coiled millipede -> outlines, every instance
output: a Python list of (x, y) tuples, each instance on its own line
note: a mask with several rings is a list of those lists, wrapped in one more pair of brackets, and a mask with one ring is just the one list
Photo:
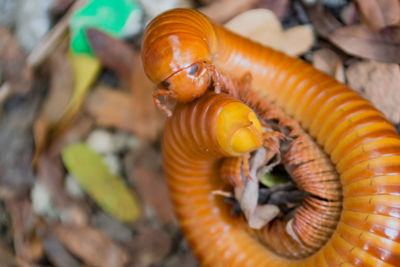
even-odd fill
[[(175, 97), (178, 102), (188, 102), (201, 95), (203, 96), (187, 104), (178, 104), (171, 117), (167, 121), (163, 136), (163, 150), (164, 166), (171, 195), (181, 227), (196, 256), (204, 266), (400, 266), (400, 138), (395, 129), (379, 111), (357, 93), (298, 59), (292, 58), (239, 36), (210, 21), (207, 17), (193, 10), (177, 9), (162, 14), (152, 21), (147, 29), (142, 52), (146, 72), (151, 80), (161, 87), (154, 96), (167, 95)], [(281, 161), (298, 188), (309, 192), (292, 215), (281, 214), (259, 230), (250, 229), (243, 216), (231, 217), (229, 206), (222, 197), (212, 194), (229, 182), (234, 185), (244, 181), (241, 170), (243, 166), (241, 156), (260, 147), (273, 151), (278, 148)], [(248, 86), (231, 86), (249, 73), (252, 83)], [(234, 95), (205, 93), (211, 85)], [(283, 152), (283, 139), (290, 140), (291, 146)], [(290, 221), (293, 233), (289, 234), (287, 225)], [(242, 99), (255, 113), (237, 99)]]

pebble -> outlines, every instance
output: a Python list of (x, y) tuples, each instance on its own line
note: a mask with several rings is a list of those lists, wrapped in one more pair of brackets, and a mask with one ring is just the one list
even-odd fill
[(50, 219), (55, 219), (58, 217), (58, 213), (54, 206), (50, 193), (48, 189), (43, 183), (38, 180), (37, 180), (34, 185), (31, 191), (31, 197), (33, 208), (35, 212), (36, 213), (41, 215)]
[(124, 132), (120, 132), (112, 133), (111, 132), (101, 128), (97, 128), (88, 137), (86, 141), (88, 146), (100, 154), (118, 153), (126, 150), (137, 149), (140, 145), (140, 141), (139, 139)]
[(78, 199), (83, 198), (85, 194), (78, 182), (73, 175), (69, 174), (67, 174), (65, 180), (65, 184), (64, 184), (66, 192), (70, 197)]
[(121, 167), (121, 162), (117, 155), (113, 154), (114, 153), (110, 153), (102, 156), (102, 158), (104, 162), (108, 167), (110, 172), (115, 175), (120, 175), (121, 173), (122, 165)]
[(87, 145), (95, 151), (100, 154), (104, 154), (117, 152), (117, 149), (114, 143), (113, 136), (113, 134), (103, 129), (96, 129), (88, 136), (87, 141)]
[(39, 43), (46, 34), (50, 28), (50, 20), (48, 12), (53, 0), (22, 0), (22, 1), (18, 9), (16, 21), (16, 37), (20, 44), (27, 54), (34, 49)]

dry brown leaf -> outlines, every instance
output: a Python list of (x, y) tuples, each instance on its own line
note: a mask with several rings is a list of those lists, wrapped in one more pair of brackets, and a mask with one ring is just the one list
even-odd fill
[(32, 264), (43, 256), (43, 249), (39, 240), (35, 233), (37, 224), (37, 218), (33, 212), (32, 206), (28, 197), (26, 197), (19, 199), (11, 199), (6, 202), (6, 206), (9, 213), (11, 217), (14, 242), (15, 251), (17, 257), (26, 262)]
[(373, 30), (377, 31), (387, 26), (395, 25), (400, 22), (400, 4), (399, 0), (356, 0), (365, 21), (368, 26)]
[(81, 266), (77, 259), (73, 257), (70, 253), (61, 243), (54, 235), (52, 227), (43, 224), (38, 227), (38, 234), (41, 241), (47, 257), (55, 266), (60, 267), (77, 267)]
[(378, 32), (373, 32), (363, 25), (354, 25), (340, 28), (330, 35), (329, 40), (347, 53), (356, 56), (363, 58), (376, 60), (385, 62), (400, 63), (400, 26), (388, 27)]
[(134, 122), (132, 118), (132, 111), (131, 96), (127, 93), (120, 90), (113, 89), (102, 86), (97, 86), (92, 92), (89, 96), (87, 100), (86, 105), (87, 110), (95, 119), (97, 125), (109, 127), (115, 127), (123, 130), (130, 131), (134, 131), (135, 127)]
[(345, 82), (345, 78), (344, 69), (341, 58), (334, 52), (332, 50), (328, 49), (322, 49), (315, 51), (313, 55), (313, 63), (314, 67), (331, 76), (336, 78), (338, 81), (343, 83)]
[(55, 228), (55, 233), (58, 238), (68, 249), (70, 251), (83, 260), (86, 264), (97, 267), (106, 267), (113, 266), (115, 267), (124, 266), (128, 259), (126, 251), (112, 241), (111, 239), (101, 232), (89, 226), (75, 227), (71, 226), (57, 225)]
[(124, 162), (130, 179), (135, 186), (141, 199), (153, 210), (162, 224), (168, 224), (174, 221), (175, 216), (173, 210), (164, 176), (161, 170), (161, 159), (159, 153), (153, 148), (149, 147), (145, 147), (139, 150), (133, 151), (130, 155), (125, 158)]
[(153, 266), (153, 264), (157, 263), (167, 256), (171, 249), (172, 245), (172, 240), (170, 235), (165, 232), (161, 230), (156, 229), (146, 224), (142, 224), (138, 229), (138, 235), (132, 240), (131, 244), (132, 248), (131, 247), (132, 252), (133, 262), (130, 266), (141, 267), (146, 267)]
[(11, 250), (0, 240), (0, 263), (5, 264), (1, 266), (8, 267), (13, 267), (16, 265), (15, 262), (14, 256)]
[(31, 164), (33, 149), (33, 139), (31, 131), (33, 121), (39, 106), (40, 90), (31, 90), (28, 94), (22, 97), (11, 97), (7, 102), (4, 108), (3, 118), (0, 122), (0, 146), (5, 153), (0, 154), (0, 197), (9, 197), (15, 194), (19, 194), (24, 195), (34, 182), (34, 176)]
[[(154, 141), (157, 137), (162, 127), (164, 119), (163, 115), (156, 107), (153, 102), (152, 94), (154, 90), (154, 85), (146, 76), (142, 63), (140, 54), (129, 47), (126, 43), (100, 31), (95, 29), (91, 29), (87, 31), (90, 42), (93, 49), (104, 65), (116, 72), (122, 82), (123, 87), (131, 91), (131, 95), (126, 94), (126, 97), (130, 98), (131, 111), (130, 116), (131, 123), (121, 129), (129, 129), (144, 139)], [(120, 107), (115, 105), (114, 110)], [(122, 98), (120, 101), (123, 102)]]
[(68, 41), (66, 41), (58, 47), (51, 56), (49, 60), (50, 78), (50, 88), (47, 96), (43, 104), (41, 112), (34, 124), (35, 156), (32, 163), (36, 164), (40, 156), (49, 144), (50, 138), (50, 128), (60, 119), (64, 112), (72, 95), (73, 89), (74, 81), (69, 62), (66, 57), (66, 53), (68, 45)]
[(253, 7), (256, 8), (263, 8), (271, 10), (280, 20), (283, 19), (289, 5), (289, 0), (278, 0), (280, 1), (272, 0), (261, 0)]
[(2, 76), (1, 80), (7, 81), (10, 86), (11, 94), (26, 94), (31, 88), (33, 80), (33, 76), (31, 68), (26, 65), (25, 56), (20, 47), (18, 43), (13, 37), (11, 33), (6, 29), (0, 27), (0, 69), (2, 73), (1, 76)]
[(398, 64), (389, 64), (372, 61), (365, 61), (353, 64), (347, 69), (346, 74), (349, 85), (355, 90), (360, 92), (388, 117), (393, 123), (400, 123), (400, 109), (399, 105), (400, 101), (400, 68)]
[(360, 21), (359, 15), (356, 4), (354, 2), (350, 2), (347, 6), (344, 7), (340, 13), (340, 17), (344, 24), (348, 26), (351, 25), (358, 24)]
[(253, 7), (260, 0), (249, 0), (245, 1), (229, 0), (219, 0), (199, 9), (199, 11), (206, 15), (214, 21), (218, 23), (224, 23), (238, 14), (247, 10)]
[(273, 12), (267, 9), (252, 9), (237, 16), (225, 24), (226, 27), (232, 31), (242, 35), (262, 44), (284, 52), (287, 54), (294, 56), (302, 54), (310, 49), (314, 41), (314, 37), (311, 28), (308, 26), (303, 25), (294, 27), (285, 31), (284, 32), (280, 22)]
[(311, 6), (313, 7), (307, 9), (307, 13), (313, 26), (313, 27), (317, 34), (321, 36), (321, 37), (328, 38), (330, 34), (340, 27), (342, 27), (342, 23), (341, 23), (329, 12), (324, 10), (322, 4), (318, 3), (317, 5)]

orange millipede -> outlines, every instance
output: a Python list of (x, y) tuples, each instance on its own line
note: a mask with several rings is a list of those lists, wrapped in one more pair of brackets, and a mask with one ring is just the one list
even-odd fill
[[(305, 198), (296, 211), (302, 219), (293, 219), (293, 227), (301, 241), (297, 242), (292, 236), (288, 236), (283, 224), (277, 220), (258, 231), (251, 230), (241, 218), (232, 218), (222, 198), (213, 195), (213, 191), (221, 189), (225, 183), (221, 169), (232, 176), (227, 180), (237, 182), (237, 162), (220, 163), (223, 158), (242, 155), (222, 148), (215, 136), (219, 134), (215, 117), (226, 102), (239, 101), (225, 95), (206, 94), (197, 100), (186, 105), (179, 104), (167, 122), (163, 137), (163, 148), (164, 166), (171, 195), (181, 227), (196, 256), (203, 266), (400, 266), (400, 138), (392, 124), (367, 101), (346, 86), (337, 82), (301, 60), (290, 57), (237, 35), (212, 22), (199, 12), (187, 9), (176, 9), (162, 14), (152, 21), (146, 31), (142, 53), (145, 70), (150, 79), (161, 87), (161, 94), (175, 97), (178, 102), (188, 102), (204, 94), (212, 82), (218, 93), (222, 89), (240, 98), (256, 112), (260, 121), (267, 121), (272, 118), (278, 119), (282, 131), (284, 126), (291, 125), (291, 133), (297, 132), (291, 148), (293, 153), (287, 153), (284, 164), (298, 161), (302, 163), (290, 173), (297, 183), (321, 198)], [(241, 86), (232, 89), (233, 82), (241, 79), (250, 73), (251, 79), (248, 92)], [(315, 160), (321, 159), (320, 163), (305, 160), (309, 156)], [(326, 168), (319, 173), (314, 168)], [(319, 184), (314, 181), (324, 181)], [(313, 138), (307, 137), (306, 132)]]

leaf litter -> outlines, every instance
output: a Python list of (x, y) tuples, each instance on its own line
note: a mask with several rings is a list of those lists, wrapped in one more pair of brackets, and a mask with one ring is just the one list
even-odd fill
[[(97, 72), (97, 63), (91, 63), (82, 58), (72, 60), (68, 50), (68, 22), (73, 10), (80, 8), (87, 0), (62, 0), (54, 2), (51, 10), (54, 24), (47, 37), (27, 56), (21, 50), (12, 30), (0, 28), (0, 146), (7, 152), (0, 155), (0, 201), (5, 203), (5, 209), (0, 211), (10, 217), (7, 235), (13, 239), (14, 250), (8, 242), (0, 242), (0, 259), (12, 266), (79, 266), (83, 264), (93, 266), (199, 266), (179, 231), (162, 172), (159, 141), (165, 116), (154, 107), (151, 97), (154, 87), (143, 72), (138, 45), (141, 41), (144, 25), (140, 26), (142, 32), (128, 40), (122, 40), (95, 29), (87, 29), (86, 33), (92, 48), (103, 68)], [(400, 38), (398, 0), (339, 1), (334, 3), (292, 0), (282, 1), (257, 0), (247, 1), (223, 0), (201, 0), (194, 7), (189, 0), (184, 5), (198, 8), (212, 18), (253, 39), (309, 61), (317, 68), (347, 84), (370, 100), (378, 108), (400, 129), (399, 88)], [(243, 199), (253, 226), (260, 227), (274, 215), (268, 215), (279, 202), (304, 197), (282, 180), (269, 176), (261, 178), (261, 182), (273, 187), (267, 188), (256, 183), (249, 187), (248, 192), (257, 192), (258, 198)], [(89, 141), (88, 136), (97, 131), (106, 132), (116, 142), (114, 138), (125, 136), (114, 148), (97, 156), (86, 147), (70, 156), (75, 171), (62, 162), (62, 152)], [(75, 183), (75, 189), (84, 191), (88, 195), (70, 194), (67, 184), (83, 174), (86, 185)], [(54, 213), (37, 208), (45, 197)], [(86, 66), (95, 66), (92, 71), (77, 83), (77, 74), (89, 71)], [(150, 20), (153, 10), (144, 11), (146, 21)], [(109, 207), (107, 194), (118, 201)], [(109, 190), (117, 177), (118, 191)], [(38, 199), (32, 193), (37, 186), (41, 185)], [(104, 145), (105, 139), (101, 138), (94, 147)], [(140, 218), (131, 214), (141, 210)], [(81, 156), (90, 158), (85, 165)], [(133, 200), (125, 195), (138, 195)], [(145, 10), (153, 4), (146, 2)], [(105, 177), (112, 178), (111, 186)], [(130, 136), (137, 141), (126, 141)], [(291, 223), (286, 230), (291, 233)]]

